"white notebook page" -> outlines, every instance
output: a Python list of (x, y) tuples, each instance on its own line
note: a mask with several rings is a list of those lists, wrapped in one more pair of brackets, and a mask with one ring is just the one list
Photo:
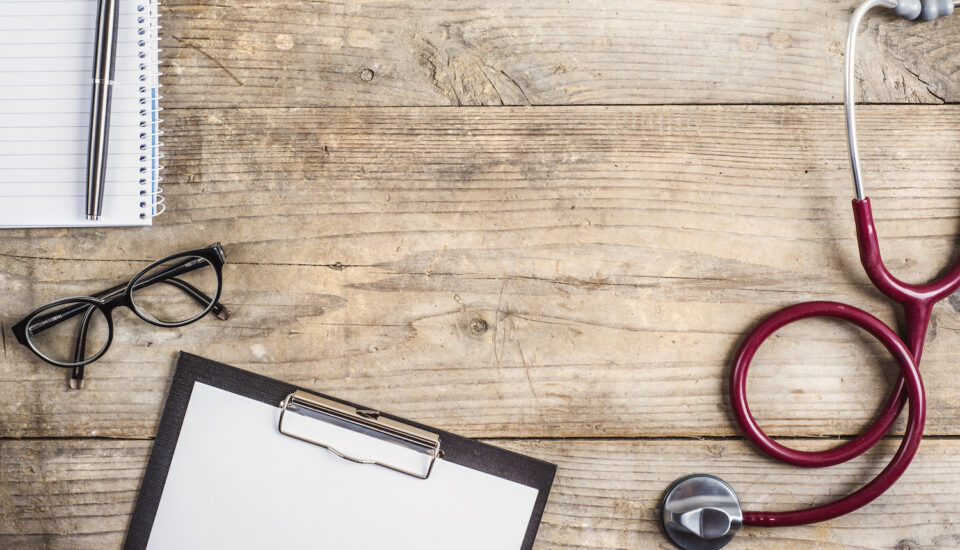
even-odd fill
[[(378, 466), (351, 463), (322, 448), (278, 433), (279, 404), (270, 405), (200, 383), (195, 382), (148, 543), (148, 550), (206, 550), (211, 549), (318, 548), (344, 550), (422, 550), (426, 548), (469, 550), (516, 550), (520, 549), (539, 490), (439, 459), (429, 479), (422, 480)], [(351, 439), (352, 431), (293, 414), (291, 419), (302, 418), (298, 433), (312, 425), (324, 433), (307, 434), (327, 442), (331, 436)], [(389, 443), (382, 443), (400, 454), (413, 452)]]
[(112, 102), (106, 193), (101, 221), (84, 220), (85, 180), (93, 56), (98, 0), (0, 0), (0, 227), (150, 225), (159, 182), (158, 105), (157, 0), (121, 0), (115, 83)]

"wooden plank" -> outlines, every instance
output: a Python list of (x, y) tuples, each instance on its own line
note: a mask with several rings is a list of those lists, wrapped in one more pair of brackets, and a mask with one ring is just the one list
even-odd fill
[[(747, 298), (710, 300), (715, 285), (684, 284), (663, 292), (664, 278), (632, 288), (565, 288), (553, 282), (527, 284), (510, 276), (502, 281), (473, 281), (473, 275), (429, 277), (430, 289), (417, 288), (387, 292), (374, 288), (396, 276), (378, 269), (337, 272), (324, 267), (257, 266), (243, 265), (228, 267), (226, 302), (236, 313), (227, 323), (211, 317), (187, 328), (160, 330), (125, 313), (117, 317), (117, 332), (110, 355), (88, 369), (86, 390), (68, 391), (63, 371), (34, 360), (22, 346), (9, 342), (0, 392), (0, 423), (6, 436), (148, 436), (154, 433), (177, 350), (184, 349), (274, 377), (474, 435), (729, 435), (738, 433), (726, 413), (725, 365), (744, 328), (780, 304), (769, 302), (754, 304)], [(812, 322), (786, 332), (763, 353), (751, 384), (752, 403), (772, 434), (853, 434), (871, 416), (889, 386), (889, 368), (879, 350), (843, 326)], [(928, 429), (935, 433), (954, 433), (958, 413), (953, 374), (958, 338), (953, 330), (941, 330), (928, 348), (925, 366), (932, 411)], [(82, 287), (107, 288), (100, 276), (113, 270), (136, 271), (130, 263), (91, 262), (60, 271), (58, 283), (31, 284), (35, 296), (78, 294)], [(856, 300), (864, 293), (858, 286), (827, 285), (827, 292)], [(937, 310), (939, 326), (956, 326), (956, 312)], [(803, 293), (774, 289), (781, 299), (804, 299)], [(55, 270), (56, 262), (35, 262), (40, 270)], [(816, 358), (797, 357), (798, 349)]]
[[(675, 0), (558, 2), (546, 0), (518, 3), (447, 0), (426, 3), (415, 0), (385, 2), (342, 0), (320, 2), (236, 0), (212, 2), (172, 1), (162, 5), (166, 107), (257, 106), (357, 106), (785, 103), (841, 103), (842, 44), (851, 12), (860, 0), (718, 0), (710, 2), (679, 2)], [(875, 102), (934, 103), (958, 101), (958, 17), (924, 25), (905, 22), (882, 13), (869, 17), (861, 36), (859, 74), (864, 99)]]
[[(0, 379), (0, 434), (7, 436), (152, 436), (176, 352), (182, 349), (475, 436), (686, 436), (739, 434), (726, 411), (726, 375), (731, 356), (745, 329), (779, 307), (809, 299), (834, 299), (862, 306), (893, 323), (893, 309), (869, 284), (856, 259), (840, 113), (837, 107), (636, 107), (441, 111), (433, 109), (179, 111), (170, 121), (169, 211), (154, 228), (139, 230), (12, 230), (0, 242), (0, 321), (5, 326)], [(115, 348), (88, 371), (88, 390), (67, 392), (62, 372), (35, 359), (13, 340), (8, 328), (32, 308), (57, 298), (100, 290), (144, 267), (145, 260), (218, 240), (229, 251), (224, 300), (236, 311), (230, 322), (208, 319), (183, 329), (158, 329), (118, 312)], [(960, 107), (899, 107), (865, 109), (862, 121), (867, 188), (876, 199), (884, 252), (896, 274), (917, 282), (937, 273), (956, 252)], [(859, 432), (885, 397), (893, 371), (876, 346), (848, 327), (811, 321), (791, 328), (762, 350), (751, 379), (751, 401), (765, 428), (777, 435), (847, 435)], [(954, 435), (960, 412), (960, 384), (953, 375), (960, 348), (960, 300), (937, 307), (923, 365), (930, 401), (929, 433)]]
[[(536, 545), (537, 550), (583, 548), (636, 550), (667, 547), (658, 527), (658, 502), (663, 489), (677, 477), (705, 469), (724, 478), (738, 490), (746, 509), (791, 509), (837, 499), (869, 480), (892, 454), (898, 442), (887, 440), (882, 447), (851, 464), (820, 470), (800, 470), (772, 462), (753, 451), (743, 441), (535, 441), (492, 441), (496, 444), (555, 462), (560, 466)], [(150, 441), (90, 440), (5, 440), (0, 443), (0, 546), (26, 550), (89, 549), (104, 550), (121, 547), (150, 447)], [(872, 504), (844, 518), (813, 526), (779, 529), (745, 528), (729, 547), (733, 549), (804, 548), (841, 549), (944, 548), (954, 544), (960, 511), (960, 441), (950, 440), (925, 440), (914, 463), (896, 486)], [(826, 441), (786, 441), (790, 445), (809, 449), (827, 447)]]

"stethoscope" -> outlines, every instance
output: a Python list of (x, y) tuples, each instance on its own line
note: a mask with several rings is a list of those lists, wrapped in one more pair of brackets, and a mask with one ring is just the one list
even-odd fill
[[(698, 474), (679, 479), (666, 490), (661, 505), (661, 521), (667, 536), (678, 546), (686, 550), (712, 550), (726, 546), (741, 526), (775, 527), (803, 525), (830, 520), (851, 512), (871, 502), (891, 487), (904, 472), (913, 458), (921, 441), (925, 418), (925, 394), (918, 367), (933, 306), (960, 287), (960, 261), (942, 278), (927, 284), (915, 285), (901, 282), (888, 271), (882, 262), (869, 199), (865, 197), (861, 180), (856, 131), (854, 89), (855, 42), (860, 23), (869, 10), (880, 5), (911, 21), (918, 18), (928, 21), (951, 14), (960, 3), (949, 0), (867, 0), (854, 12), (847, 32), (844, 93), (847, 136), (856, 194), (853, 207), (861, 263), (873, 284), (884, 294), (901, 305), (905, 314), (906, 339), (902, 340), (897, 333), (871, 314), (846, 304), (825, 301), (802, 303), (780, 310), (764, 320), (749, 333), (739, 349), (732, 370), (729, 388), (734, 415), (750, 441), (764, 453), (782, 462), (801, 467), (826, 467), (846, 462), (860, 455), (880, 440), (893, 424), (906, 403), (908, 410), (908, 422), (905, 436), (893, 459), (874, 479), (858, 490), (834, 502), (796, 511), (780, 512), (743, 511), (736, 493), (729, 484), (714, 476)], [(751, 414), (746, 395), (746, 383), (749, 366), (760, 345), (773, 333), (788, 324), (812, 317), (827, 317), (847, 321), (865, 330), (877, 339), (898, 362), (901, 372), (894, 391), (880, 415), (867, 430), (854, 439), (834, 449), (812, 452), (796, 450), (777, 443), (764, 433)]]

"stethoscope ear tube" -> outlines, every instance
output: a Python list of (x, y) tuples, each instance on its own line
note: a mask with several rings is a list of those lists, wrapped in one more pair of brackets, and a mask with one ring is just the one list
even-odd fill
[(946, 0), (866, 0), (855, 10), (848, 27), (846, 37), (844, 67), (844, 105), (848, 146), (856, 199), (862, 199), (866, 197), (861, 178), (861, 167), (858, 147), (855, 110), (856, 104), (856, 80), (855, 76), (857, 32), (863, 19), (870, 10), (876, 7), (890, 7), (896, 14), (909, 20), (920, 18), (927, 21), (952, 14), (956, 6), (960, 5), (960, 1)]
[[(877, 231), (875, 227), (870, 198), (852, 201), (859, 251), (862, 266), (873, 284), (889, 298), (901, 304), (907, 311), (908, 325), (910, 325), (911, 308), (924, 308), (928, 313), (935, 303), (948, 297), (960, 287), (960, 259), (947, 272), (934, 281), (924, 284), (912, 284), (901, 281), (892, 275), (884, 265), (880, 250)], [(919, 348), (910, 346), (918, 363), (920, 358)], [(926, 333), (926, 322), (921, 326)]]

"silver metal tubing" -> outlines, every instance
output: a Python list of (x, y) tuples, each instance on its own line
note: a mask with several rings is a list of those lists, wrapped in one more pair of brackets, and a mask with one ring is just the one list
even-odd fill
[(862, 182), (856, 128), (855, 105), (855, 74), (856, 56), (855, 51), (857, 32), (864, 16), (870, 10), (878, 6), (883, 6), (889, 8), (896, 8), (898, 2), (894, 0), (868, 0), (857, 8), (852, 17), (847, 32), (844, 74), (844, 98), (847, 138), (851, 165), (853, 174), (856, 198), (862, 200), (865, 196)]

